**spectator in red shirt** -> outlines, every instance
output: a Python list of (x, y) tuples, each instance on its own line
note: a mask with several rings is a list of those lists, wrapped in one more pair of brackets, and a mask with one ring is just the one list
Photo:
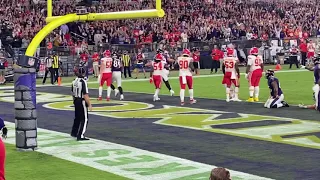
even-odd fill
[(192, 52), (193, 63), (195, 70), (196, 75), (199, 75), (200, 63), (200, 53), (199, 49), (194, 47), (193, 49), (192, 47), (192, 50), (193, 54)]
[(211, 73), (213, 73), (213, 69), (215, 69), (215, 73), (217, 73), (218, 69), (220, 69), (220, 60), (223, 56), (223, 52), (217, 47), (219, 46), (215, 46), (213, 50), (212, 51), (211, 55), (212, 59), (211, 69)]
[(299, 47), (301, 54), (302, 58), (301, 56), (302, 60), (301, 63), (304, 67), (306, 65), (307, 53), (307, 44), (304, 39), (303, 41), (302, 39), (302, 41), (299, 46)]
[(99, 55), (96, 51), (92, 56), (93, 66), (94, 73), (94, 77), (96, 77), (97, 78), (99, 74)]

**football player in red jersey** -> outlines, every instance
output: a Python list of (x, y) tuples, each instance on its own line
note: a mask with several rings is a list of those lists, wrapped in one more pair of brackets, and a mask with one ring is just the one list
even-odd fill
[(259, 51), (260, 50), (256, 47), (252, 47), (250, 51), (250, 56), (249, 54), (248, 59), (246, 71), (246, 79), (248, 79), (249, 83), (249, 99), (246, 101), (250, 102), (259, 101), (259, 88), (260, 80), (262, 76), (264, 66), (262, 56), (258, 55)]
[[(6, 155), (5, 146), (0, 136), (0, 180), (5, 180), (5, 168), (4, 170), (5, 165), (5, 161)], [(4, 122), (2, 118), (0, 118), (0, 130), (2, 130), (2, 138), (5, 139), (6, 139), (7, 135), (7, 131), (8, 131), (6, 127), (5, 126)]]
[(235, 88), (234, 93), (234, 98), (232, 98), (232, 101), (242, 101), (238, 99), (239, 87), (239, 83), (240, 73), (238, 65), (238, 60), (235, 56), (234, 58), (234, 49), (232, 48), (227, 48), (227, 57), (226, 57), (223, 59), (222, 68), (224, 75), (223, 79), (222, 84), (226, 84), (226, 101), (229, 102), (230, 100), (230, 89), (232, 84), (234, 84)]
[(150, 75), (150, 83), (154, 82), (155, 88), (156, 89), (153, 97), (153, 101), (158, 101), (161, 99), (157, 96), (159, 96), (159, 94), (161, 86), (163, 72), (165, 64), (163, 62), (163, 58), (162, 54), (158, 53), (155, 58), (153, 62), (152, 63)]
[(179, 71), (179, 78), (181, 91), (180, 89), (180, 95), (181, 105), (184, 105), (184, 101), (185, 91), (186, 85), (187, 85), (189, 89), (190, 103), (191, 104), (197, 103), (193, 96), (194, 91), (193, 90), (193, 83), (192, 72), (194, 69), (193, 62), (193, 58), (191, 57), (191, 53), (188, 49), (184, 49), (181, 57), (178, 57)]
[(111, 90), (111, 86), (110, 88), (112, 81), (112, 70), (113, 60), (111, 57), (111, 52), (108, 50), (107, 49), (104, 53), (104, 58), (101, 59), (101, 63), (100, 68), (101, 66), (100, 73), (99, 77), (100, 76), (99, 80), (100, 80), (99, 92), (99, 96), (98, 100), (102, 100), (102, 96), (103, 86), (105, 82), (107, 86), (107, 96), (106, 100), (108, 101), (110, 100)]

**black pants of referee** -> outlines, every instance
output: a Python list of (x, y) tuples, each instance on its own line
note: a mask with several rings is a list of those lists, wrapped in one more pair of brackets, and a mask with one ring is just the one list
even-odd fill
[(76, 137), (79, 139), (84, 138), (85, 138), (84, 135), (86, 131), (88, 122), (88, 106), (84, 99), (80, 98), (75, 98), (74, 101), (75, 112), (75, 116), (73, 125), (71, 133), (71, 136)]
[(45, 72), (44, 79), (43, 77), (43, 82), (41, 83), (45, 84), (48, 74), (50, 71), (51, 84), (54, 84), (54, 77), (55, 77), (53, 68), (51, 67), (49, 68), (47, 68)]
[(58, 82), (59, 74), (59, 68), (53, 68), (54, 75), (55, 79), (54, 78), (54, 83), (57, 82)]
[(291, 55), (293, 56), (289, 56), (289, 60), (290, 64), (289, 68), (291, 69), (293, 64), (295, 64), (298, 69), (299, 67), (298, 63), (299, 65), (298, 58), (296, 55)]

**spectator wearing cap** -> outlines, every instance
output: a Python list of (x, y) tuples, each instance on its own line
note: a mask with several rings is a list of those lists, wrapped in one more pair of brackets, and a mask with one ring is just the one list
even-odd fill
[[(5, 163), (6, 155), (5, 146), (2, 139), (0, 137), (0, 180), (5, 180)], [(4, 122), (2, 118), (0, 118), (0, 129), (2, 132), (2, 138), (5, 139), (6, 139), (7, 135), (7, 128), (5, 126)]]
[(209, 179), (210, 180), (231, 180), (230, 173), (227, 169), (220, 167), (216, 167), (218, 168), (214, 168), (211, 172)]

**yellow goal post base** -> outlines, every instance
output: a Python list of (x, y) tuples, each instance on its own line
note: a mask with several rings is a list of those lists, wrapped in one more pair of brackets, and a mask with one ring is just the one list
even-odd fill
[(33, 57), (35, 53), (38, 46), (45, 37), (55, 29), (64, 24), (77, 21), (94, 21), (113, 20), (128, 19), (151, 18), (161, 18), (165, 16), (165, 12), (161, 7), (161, 0), (156, 0), (156, 9), (145, 10), (129, 11), (116, 12), (100, 13), (96, 13), (80, 14), (82, 15), (76, 14), (69, 14), (62, 16), (52, 16), (52, 0), (47, 0), (47, 12), (48, 16), (46, 19), (47, 25), (40, 30), (33, 39), (29, 45), (25, 53), (26, 56)]

